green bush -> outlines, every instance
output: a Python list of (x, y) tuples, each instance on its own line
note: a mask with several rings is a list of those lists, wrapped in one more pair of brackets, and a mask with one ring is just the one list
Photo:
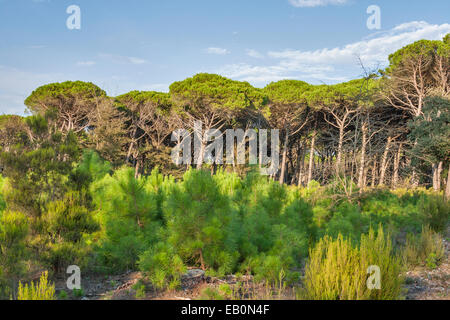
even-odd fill
[(163, 289), (168, 287), (171, 289), (177, 289), (181, 284), (181, 276), (185, 273), (186, 269), (181, 258), (176, 254), (174, 249), (168, 243), (157, 243), (155, 247), (145, 252), (140, 256), (139, 265), (140, 270), (144, 272), (152, 283), (157, 289)]
[(204, 269), (209, 268), (225, 274), (233, 271), (238, 258), (236, 238), (233, 237), (233, 231), (230, 227), (235, 215), (233, 211), (228, 197), (221, 194), (215, 181), (208, 172), (189, 170), (184, 176), (183, 181), (172, 188), (164, 208), (164, 216), (167, 227), (167, 242), (177, 249), (177, 254), (183, 259), (184, 263)]
[(445, 249), (442, 236), (438, 233), (436, 233), (428, 226), (424, 226), (420, 235), (414, 235), (412, 234), (408, 235), (405, 247), (403, 250), (403, 260), (405, 264), (410, 267), (421, 266), (425, 265), (432, 269), (436, 268), (442, 261), (445, 255)]
[(446, 232), (450, 217), (450, 202), (445, 200), (442, 196), (438, 195), (431, 195), (427, 196), (422, 196), (419, 206), (421, 214), (425, 216), (425, 223), (429, 225), (431, 229), (437, 232)]
[(26, 283), (24, 287), (21, 282), (19, 282), (18, 295), (18, 300), (56, 300), (55, 295), (55, 285), (48, 282), (48, 272), (44, 272), (41, 276), (39, 282), (35, 285), (32, 281), (30, 287)]
[(0, 215), (0, 298), (6, 298), (9, 296), (14, 296), (18, 279), (25, 273), (25, 263), (28, 255), (27, 253), (26, 240), (29, 231), (27, 218), (24, 214), (16, 212), (5, 212)]
[(101, 232), (97, 235), (96, 250), (98, 263), (106, 269), (104, 271), (115, 271), (132, 270), (136, 268), (139, 255), (149, 248), (157, 240), (160, 224), (157, 218), (157, 203), (155, 194), (147, 191), (146, 178), (135, 179), (134, 172), (131, 168), (124, 168), (115, 172), (113, 176), (108, 175), (91, 185), (91, 191), (98, 213), (96, 217), (101, 227)]
[[(377, 237), (371, 228), (368, 235), (361, 235), (361, 246), (354, 246), (351, 241), (340, 235), (334, 240), (326, 235), (310, 252), (310, 256), (305, 270), (304, 289), (301, 294), (301, 298), (316, 300), (364, 300), (373, 299), (380, 300), (400, 298), (402, 281), (400, 276), (401, 270), (400, 260), (393, 252), (392, 245), (389, 238), (385, 236), (381, 227), (380, 227)], [(373, 265), (379, 266), (381, 273), (381, 290), (370, 290), (367, 285), (368, 273), (368, 267)]]
[(45, 251), (41, 253), (43, 261), (56, 272), (60, 272), (66, 269), (68, 265), (76, 264), (80, 266), (86, 266), (91, 247), (85, 243), (85, 238), (89, 235), (99, 230), (99, 225), (94, 219), (90, 211), (82, 205), (83, 201), (83, 195), (77, 192), (72, 192), (65, 195), (63, 200), (52, 202), (47, 205), (47, 211), (41, 220), (42, 232), (47, 237), (42, 237), (45, 242)]
[(2, 211), (3, 212), (6, 208), (6, 202), (3, 195), (3, 188), (5, 181), (5, 179), (0, 175), (0, 216)]

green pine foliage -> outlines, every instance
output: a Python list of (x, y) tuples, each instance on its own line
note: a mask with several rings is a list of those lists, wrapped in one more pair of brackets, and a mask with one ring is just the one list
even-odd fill
[(232, 222), (236, 215), (231, 208), (230, 200), (220, 192), (217, 184), (208, 172), (191, 170), (185, 174), (182, 182), (174, 186), (171, 190), (164, 208), (164, 218), (167, 225), (167, 240), (177, 251), (184, 261), (193, 266), (197, 266), (203, 269), (209, 268), (225, 274), (233, 271), (238, 257), (236, 240), (230, 227)]
[(139, 268), (147, 275), (153, 286), (159, 289), (169, 288), (170, 289), (176, 289), (180, 287), (181, 283), (181, 277), (186, 270), (186, 267), (174, 248), (167, 243), (159, 242), (153, 247), (142, 254), (139, 261)]
[(155, 193), (147, 191), (146, 178), (135, 179), (133, 170), (129, 168), (123, 168), (116, 171), (113, 176), (108, 175), (92, 184), (91, 189), (93, 196), (93, 201), (97, 209), (96, 218), (101, 227), (101, 231), (96, 236), (97, 257), (101, 266), (103, 266), (108, 270), (121, 271), (134, 269), (137, 265), (138, 257), (157, 240), (160, 223), (157, 219), (157, 198)]
[(17, 212), (7, 212), (0, 213), (0, 298), (6, 298), (14, 295), (14, 290), (17, 284), (17, 280), (22, 276), (23, 276), (26, 270), (26, 265), (25, 265), (28, 255), (26, 244), (26, 239), (29, 233), (28, 221), (24, 214)]
[(0, 174), (0, 216), (3, 210), (4, 211), (6, 208), (6, 202), (3, 195), (3, 189), (5, 184), (5, 180)]
[(31, 282), (30, 286), (26, 283), (24, 287), (21, 282), (19, 282), (18, 293), (17, 301), (18, 300), (56, 300), (55, 291), (55, 285), (48, 281), (48, 273), (47, 271), (42, 274), (38, 283)]

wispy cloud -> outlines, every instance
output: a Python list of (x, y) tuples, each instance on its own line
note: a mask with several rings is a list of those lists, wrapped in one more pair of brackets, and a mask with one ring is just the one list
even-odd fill
[(225, 55), (230, 54), (230, 50), (229, 52), (227, 49), (216, 47), (211, 47), (205, 50), (208, 54)]
[(359, 76), (362, 72), (359, 63), (359, 58), (367, 68), (384, 67), (388, 65), (388, 56), (392, 53), (406, 45), (422, 39), (436, 40), (441, 39), (450, 31), (450, 24), (436, 25), (421, 21), (415, 21), (399, 25), (390, 30), (359, 41), (335, 48), (326, 48), (310, 51), (288, 49), (279, 51), (269, 51), (267, 55), (272, 63), (268, 65), (232, 64), (221, 67), (216, 71), (225, 76), (240, 80), (248, 81), (258, 86), (264, 85), (269, 82), (288, 78), (293, 79), (301, 79), (315, 83), (326, 82), (337, 82), (349, 80)]
[(102, 53), (98, 55), (100, 58), (105, 59), (111, 60), (112, 62), (122, 64), (130, 64), (139, 65), (148, 63), (148, 61), (144, 59), (135, 57), (124, 56), (112, 54), (108, 54)]
[(92, 66), (96, 64), (96, 62), (94, 61), (79, 61), (78, 63), (77, 61), (77, 66), (86, 67)]
[(295, 7), (314, 7), (332, 5), (340, 5), (345, 4), (349, 2), (348, 0), (289, 0), (289, 3)]
[(253, 49), (247, 49), (246, 52), (247, 55), (253, 58), (259, 59), (264, 58), (264, 55), (257, 51)]

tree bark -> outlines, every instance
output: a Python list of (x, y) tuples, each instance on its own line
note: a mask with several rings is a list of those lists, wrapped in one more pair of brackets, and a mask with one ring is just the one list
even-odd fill
[(446, 190), (445, 195), (447, 200), (450, 200), (450, 164), (449, 166), (449, 170), (447, 180)]
[(375, 187), (376, 183), (377, 167), (377, 160), (375, 157), (374, 162), (372, 168), (372, 175), (371, 186), (374, 187)]
[(281, 171), (279, 181), (280, 184), (283, 184), (284, 182), (286, 171), (286, 162), (288, 149), (289, 137), (289, 131), (290, 130), (286, 129), (285, 139), (284, 143), (284, 147), (282, 159)]
[(313, 134), (311, 142), (310, 157), (309, 162), (308, 181), (308, 186), (312, 179), (313, 173), (314, 159), (315, 147), (316, 135), (316, 131), (314, 131)]
[(342, 154), (344, 135), (344, 127), (342, 124), (339, 129), (339, 139), (337, 156), (336, 165), (336, 172), (338, 175), (342, 173), (342, 163), (341, 165), (342, 159)]
[(399, 180), (399, 173), (400, 163), (402, 152), (402, 144), (400, 143), (397, 154), (396, 155), (394, 163), (394, 171), (392, 183), (392, 186), (394, 189), (397, 188)]
[(384, 185), (386, 172), (387, 168), (387, 162), (391, 144), (393, 138), (389, 137), (387, 143), (385, 147), (385, 150), (383, 155), (382, 162), (380, 170), (380, 177), (379, 184), (380, 186)]
[(440, 191), (441, 187), (441, 176), (443, 163), (441, 162), (433, 164), (433, 189), (436, 191)]
[(363, 188), (365, 186), (364, 183), (365, 162), (366, 151), (367, 145), (367, 126), (365, 122), (362, 127), (362, 139), (361, 156), (358, 181), (358, 186), (359, 188)]

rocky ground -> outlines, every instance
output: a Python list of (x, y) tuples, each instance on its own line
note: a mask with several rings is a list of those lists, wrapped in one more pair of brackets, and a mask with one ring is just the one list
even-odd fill
[[(189, 300), (203, 298), (202, 294), (206, 288), (217, 289), (222, 284), (228, 284), (234, 287), (239, 280), (240, 284), (239, 290), (233, 293), (233, 298), (242, 299), (272, 299), (276, 298), (287, 299), (295, 299), (295, 292), (289, 289), (285, 289), (278, 292), (269, 291), (263, 286), (258, 286), (252, 283), (252, 279), (248, 277), (237, 279), (233, 276), (222, 279), (207, 277), (202, 270), (192, 269), (183, 276), (181, 290), (174, 292), (160, 292), (153, 290), (147, 290), (146, 295), (143, 299), (164, 300)], [(152, 286), (142, 279), (141, 272), (131, 272), (114, 276), (88, 276), (82, 277), (82, 285), (83, 291), (76, 296), (72, 293), (67, 291), (65, 279), (56, 279), (56, 292), (66, 291), (69, 299), (94, 300), (127, 300), (136, 299), (136, 284), (144, 284), (148, 288)], [(434, 270), (422, 267), (406, 272), (405, 294), (406, 300), (450, 300), (450, 262), (449, 258), (450, 248), (450, 242), (448, 236), (445, 242), (446, 252), (445, 260)]]
[(408, 291), (406, 297), (407, 300), (450, 300), (450, 262), (449, 258), (450, 248), (450, 242), (448, 237), (445, 242), (446, 252), (446, 257), (442, 264), (436, 270), (431, 270), (424, 267), (414, 269), (416, 270), (406, 272), (406, 288)]

